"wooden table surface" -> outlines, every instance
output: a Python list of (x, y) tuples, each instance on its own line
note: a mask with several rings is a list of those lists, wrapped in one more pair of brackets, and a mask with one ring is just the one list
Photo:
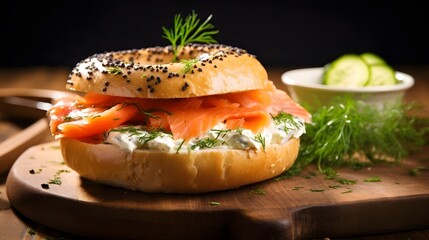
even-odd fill
[[(0, 175), (0, 239), (44, 239), (52, 237), (55, 238), (65, 237), (67, 240), (74, 237), (58, 231), (38, 224), (22, 216), (12, 208), (6, 195), (6, 183), (7, 173)], [(0, 88), (39, 88), (54, 90), (65, 90), (65, 82), (70, 70), (69, 68), (45, 68), (39, 67), (37, 68), (13, 69), (0, 69)], [(429, 98), (427, 94), (429, 93), (429, 65), (422, 65), (420, 66), (395, 66), (396, 70), (407, 73), (413, 76), (416, 80), (415, 84), (407, 93), (405, 97), (405, 101), (415, 101), (423, 105), (423, 111), (429, 114)], [(429, 229), (422, 229), (417, 231), (410, 231), (392, 234), (383, 234), (375, 236), (362, 236), (354, 239), (381, 240), (379, 239), (429, 239)], [(276, 67), (274, 68), (267, 68), (269, 74), (269, 78), (275, 83), (278, 88), (286, 90), (285, 86), (281, 82), (281, 74), (288, 70), (294, 69), (296, 67), (286, 67), (284, 68)], [(47, 137), (46, 141), (52, 140)]]

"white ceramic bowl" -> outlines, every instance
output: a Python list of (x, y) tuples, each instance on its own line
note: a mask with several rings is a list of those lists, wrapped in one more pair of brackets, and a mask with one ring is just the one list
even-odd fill
[(338, 96), (349, 94), (355, 99), (382, 106), (387, 102), (397, 99), (402, 99), (407, 89), (411, 88), (414, 84), (414, 78), (406, 73), (400, 72), (396, 72), (396, 76), (399, 81), (396, 85), (380, 86), (352, 87), (334, 86), (330, 86), (322, 84), (323, 68), (303, 68), (288, 71), (282, 74), (281, 78), (292, 98), (299, 103), (303, 105), (314, 106), (319, 106), (328, 104), (332, 99)]

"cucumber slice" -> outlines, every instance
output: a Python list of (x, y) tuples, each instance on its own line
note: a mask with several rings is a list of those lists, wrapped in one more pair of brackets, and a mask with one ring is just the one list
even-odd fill
[(386, 64), (385, 60), (383, 59), (379, 56), (373, 53), (367, 52), (368, 53), (363, 53), (360, 55), (363, 59), (368, 65), (382, 64)]
[(370, 71), (368, 66), (365, 62), (359, 55), (353, 54), (346, 54), (333, 61), (329, 66), (325, 72), (324, 75), (323, 83), (327, 85), (348, 86), (364, 86), (368, 83)]
[(369, 81), (367, 85), (370, 86), (378, 86), (389, 85), (393, 85), (397, 83), (397, 80), (395, 75), (395, 71), (391, 67), (387, 65), (380, 64), (378, 65), (374, 65), (370, 66), (370, 74)]

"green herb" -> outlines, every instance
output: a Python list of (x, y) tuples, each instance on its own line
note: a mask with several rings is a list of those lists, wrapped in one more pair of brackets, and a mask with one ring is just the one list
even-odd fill
[(323, 192), (326, 190), (324, 189), (310, 189), (311, 192)]
[(107, 71), (112, 74), (115, 75), (122, 75), (122, 70), (120, 68), (116, 67), (107, 67)]
[(66, 169), (61, 169), (63, 170), (59, 170), (56, 172), (56, 176), (57, 174), (58, 176), (62, 173), (70, 173), (70, 170)]
[(329, 188), (335, 189), (340, 188), (342, 187), (338, 185), (329, 185)]
[(70, 173), (70, 170), (66, 169), (62, 169), (57, 171), (56, 172), (54, 175), (53, 179), (50, 179), (48, 182), (48, 184), (52, 184), (61, 185), (62, 183), (60, 176), (63, 173)]
[(211, 205), (217, 206), (221, 204), (220, 202), (215, 201), (211, 201), (210, 204)]
[(143, 145), (144, 145), (148, 142), (154, 140), (156, 138), (161, 136), (161, 132), (157, 131), (150, 131), (152, 132), (147, 132), (138, 136), (137, 140)]
[[(301, 123), (296, 121), (292, 115), (284, 112), (281, 112), (276, 116), (271, 115), (271, 116), (273, 120), (276, 125), (279, 125), (283, 123), (285, 126), (283, 130), (287, 133), (292, 129), (298, 129), (302, 127)], [(293, 127), (290, 127), (291, 126)]]
[(190, 147), (192, 148), (190, 149), (195, 150), (197, 148), (202, 149), (207, 148), (211, 148), (216, 145), (217, 141), (218, 143), (217, 139), (213, 138), (204, 138), (199, 140), (196, 143)]
[(54, 177), (54, 178), (49, 180), (48, 183), (48, 184), (52, 184), (61, 185), (62, 181), (61, 181), (60, 177)]
[(338, 179), (334, 179), (338, 182), (345, 185), (353, 185), (357, 183), (357, 180), (354, 180), (342, 178), (336, 178)]
[(173, 62), (177, 61), (178, 54), (183, 47), (187, 44), (192, 43), (214, 43), (218, 42), (211, 36), (218, 33), (220, 31), (214, 29), (214, 25), (208, 22), (213, 18), (211, 14), (205, 21), (200, 24), (200, 19), (196, 18), (199, 16), (194, 11), (184, 19), (180, 14), (175, 15), (174, 20), (174, 26), (171, 30), (163, 26), (162, 28), (163, 32), (163, 38), (169, 40), (172, 46), (174, 56), (173, 58)]
[(258, 142), (261, 143), (262, 146), (265, 151), (266, 142), (265, 144), (265, 139), (262, 135), (261, 133), (258, 133), (253, 139)]
[(299, 190), (303, 188), (305, 188), (300, 186), (296, 186), (291, 189), (293, 190)]
[(419, 175), (422, 170), (429, 170), (429, 168), (424, 166), (420, 166), (409, 170), (409, 175), (414, 176), (415, 176)]
[(238, 127), (234, 130), (240, 135), (244, 134), (243, 133), (244, 128), (240, 127)]
[(381, 182), (381, 178), (377, 176), (373, 176), (375, 177), (371, 177), (363, 180), (365, 181), (363, 182)]
[(393, 161), (397, 162), (419, 149), (426, 144), (425, 139), (429, 132), (429, 125), (427, 119), (416, 118), (419, 107), (413, 103), (403, 103), (399, 101), (392, 101), (381, 108), (377, 106), (363, 103), (355, 100), (350, 96), (343, 96), (336, 99), (326, 106), (319, 108), (312, 113), (312, 123), (306, 125), (306, 133), (301, 138), (300, 150), (296, 164), (302, 167), (315, 162), (322, 173), (324, 168), (351, 165), (359, 166), (357, 162)]
[(176, 154), (179, 154), (179, 152), (181, 149), (185, 141), (185, 139), (183, 140), (182, 141), (178, 147), (176, 151)]
[[(191, 150), (195, 150), (197, 148), (202, 149), (207, 148), (211, 148), (217, 144), (219, 143), (219, 138), (222, 134), (224, 135), (231, 131), (232, 130), (226, 129), (227, 130), (217, 129), (212, 129), (209, 131), (216, 133), (216, 134), (215, 138), (213, 138), (209, 137), (198, 140), (195, 144), (191, 146)], [(224, 142), (221, 143), (224, 144)]]
[(228, 133), (232, 131), (229, 129), (212, 129), (209, 131), (217, 133), (216, 134), (215, 140), (216, 139), (218, 139), (222, 134), (222, 138), (223, 137)]
[(358, 181), (354, 180), (346, 179), (339, 176), (337, 170), (332, 167), (327, 167), (323, 169), (323, 174), (325, 175), (325, 179), (332, 180), (334, 180), (342, 184), (348, 185), (352, 185), (356, 183)]
[(119, 111), (128, 106), (132, 106), (138, 109), (139, 113), (143, 115), (145, 119), (145, 121), (148, 121), (149, 118), (155, 119), (159, 119), (160, 117), (153, 114), (155, 112), (160, 112), (165, 113), (169, 115), (173, 114), (172, 113), (166, 110), (162, 109), (153, 109), (143, 110), (141, 106), (135, 103), (125, 102), (121, 104), (121, 106), (116, 110)]
[(121, 128), (115, 129), (111, 129), (110, 131), (114, 132), (118, 132), (128, 134), (129, 137), (135, 136), (137, 137), (137, 141), (144, 145), (148, 142), (155, 139), (156, 138), (161, 136), (163, 132), (159, 131), (145, 131), (142, 129), (129, 125), (131, 126), (126, 126)]
[(323, 169), (323, 174), (324, 174), (326, 179), (330, 180), (337, 179), (338, 177), (338, 173), (335, 169), (331, 167), (326, 167), (328, 168)]
[(137, 126), (128, 125), (130, 126), (126, 126), (119, 128), (112, 129), (109, 131), (113, 132), (128, 133), (132, 136), (134, 135), (138, 135), (141, 130), (142, 129), (135, 127)]
[(184, 74), (188, 73), (199, 60), (197, 59), (182, 59), (180, 62), (184, 64), (183, 68), (180, 71), (180, 73)]

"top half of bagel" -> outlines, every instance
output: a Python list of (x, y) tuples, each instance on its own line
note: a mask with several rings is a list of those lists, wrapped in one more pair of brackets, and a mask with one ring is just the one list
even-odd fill
[(78, 63), (71, 73), (66, 85), (67, 89), (82, 92), (92, 92), (116, 96), (146, 98), (186, 98), (229, 93), (266, 88), (269, 83), (267, 73), (265, 69), (255, 56), (242, 49), (219, 44), (191, 44), (183, 47), (179, 52), (177, 61), (173, 62), (173, 52), (171, 46), (139, 49), (104, 53), (91, 56)]

